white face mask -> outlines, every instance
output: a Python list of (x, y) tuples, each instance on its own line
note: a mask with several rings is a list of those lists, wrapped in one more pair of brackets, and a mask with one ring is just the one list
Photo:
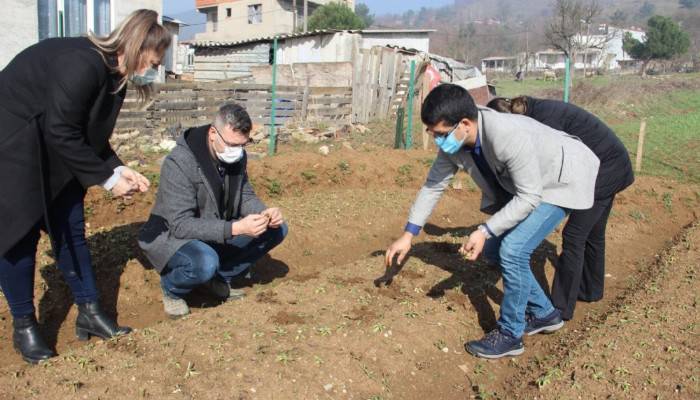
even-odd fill
[(146, 86), (151, 84), (155, 81), (158, 76), (158, 72), (155, 68), (151, 67), (146, 70), (143, 74), (134, 74), (130, 79), (132, 83), (138, 86)]
[(215, 126), (214, 128), (217, 134), (218, 138), (222, 143), (224, 147), (224, 152), (219, 152), (215, 150), (217, 157), (221, 162), (228, 164), (232, 164), (237, 162), (243, 157), (244, 151), (243, 146), (231, 146), (227, 145), (220, 133), (218, 129)]
[(244, 151), (242, 146), (224, 146), (224, 152), (216, 152), (217, 158), (222, 162), (228, 164), (232, 164), (237, 162), (243, 157)]

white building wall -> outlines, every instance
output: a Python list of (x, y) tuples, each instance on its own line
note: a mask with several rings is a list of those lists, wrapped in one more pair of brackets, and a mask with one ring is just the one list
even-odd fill
[(0, 36), (0, 70), (4, 69), (7, 64), (20, 52), (38, 41), (38, 13), (36, 0), (0, 0), (0, 7), (2, 14), (3, 32)]
[(112, 30), (132, 12), (139, 9), (148, 9), (155, 10), (162, 19), (162, 4), (163, 0), (111, 0), (111, 5), (112, 11), (111, 15), (112, 21)]
[(322, 35), (283, 40), (280, 45), (277, 54), (277, 60), (279, 64), (309, 63), (322, 62), (348, 62), (352, 60), (353, 42), (359, 40), (359, 35), (346, 32), (342, 32), (332, 35)]

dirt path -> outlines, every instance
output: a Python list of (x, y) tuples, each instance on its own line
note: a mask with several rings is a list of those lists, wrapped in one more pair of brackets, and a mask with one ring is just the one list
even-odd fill
[[(254, 398), (296, 399), (300, 398), (413, 399), (424, 398), (459, 399), (475, 394), (508, 393), (508, 382), (534, 380), (555, 347), (570, 336), (564, 334), (528, 339), (526, 355), (513, 361), (486, 362), (465, 355), (461, 344), (494, 326), (501, 295), (499, 272), (481, 264), (468, 264), (455, 254), (459, 243), (482, 218), (476, 209), (479, 194), (468, 189), (448, 191), (416, 245), (409, 261), (388, 287), (375, 288), (373, 281), (384, 274), (381, 253), (402, 228), (407, 211), (428, 168), (429, 153), (339, 151), (326, 158), (311, 154), (281, 156), (251, 164), (256, 189), (268, 203), (283, 206), (292, 230), (287, 242), (257, 267), (246, 298), (236, 303), (217, 305), (205, 298), (192, 299), (193, 315), (181, 321), (168, 321), (162, 313), (157, 273), (143, 268), (133, 237), (147, 215), (154, 195), (145, 196), (129, 207), (94, 192), (89, 195), (90, 238), (103, 301), (123, 322), (138, 328), (135, 334), (107, 342), (93, 341), (86, 345), (76, 342), (72, 335), (75, 312), (69, 293), (47, 255), (41, 253), (36, 293), (45, 329), (61, 355), (42, 367), (25, 366), (12, 350), (10, 320), (5, 301), (0, 306), (0, 399), (39, 396), (46, 398)], [(619, 197), (609, 225), (608, 278), (606, 299), (600, 303), (581, 305), (567, 331), (581, 330), (587, 318), (606, 314), (618, 295), (633, 283), (635, 277), (687, 224), (697, 219), (698, 196), (696, 188), (644, 177)], [(537, 253), (532, 265), (540, 280), (550, 280), (559, 237), (553, 234)]]
[(686, 229), (673, 246), (664, 252), (640, 274), (638, 281), (610, 307), (610, 312), (598, 320), (589, 319), (590, 327), (582, 331), (569, 333), (568, 342), (576, 345), (556, 350), (562, 357), (555, 362), (545, 364), (525, 391), (512, 391), (505, 397), (567, 399), (581, 398), (582, 394), (591, 399), (615, 398), (648, 399), (670, 398), (679, 399), (700, 399), (700, 322), (698, 315), (700, 304), (700, 280), (697, 275), (700, 264), (700, 225), (696, 224)]

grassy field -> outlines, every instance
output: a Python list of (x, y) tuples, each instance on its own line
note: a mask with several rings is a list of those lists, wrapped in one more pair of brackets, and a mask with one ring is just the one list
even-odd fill
[[(700, 78), (700, 74), (680, 74), (676, 75), (643, 79), (635, 75), (623, 76), (601, 76), (576, 80), (571, 96), (572, 102), (585, 108), (599, 116), (612, 127), (628, 148), (632, 157), (635, 157), (640, 124), (644, 117), (647, 121), (647, 131), (642, 170), (641, 174), (669, 177), (682, 181), (700, 182)], [(532, 96), (561, 99), (562, 81), (546, 81), (529, 79), (522, 82), (507, 80), (497, 82), (498, 95), (509, 97), (524, 94)]]

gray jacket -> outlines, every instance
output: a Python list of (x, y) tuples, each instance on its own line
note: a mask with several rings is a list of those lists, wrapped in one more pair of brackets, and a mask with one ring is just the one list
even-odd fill
[(501, 113), (485, 108), (479, 108), (478, 132), (484, 157), (501, 185), (507, 192), (513, 195), (512, 199), (504, 205), (497, 203), (495, 190), (488, 186), (474, 163), (468, 149), (463, 149), (452, 156), (440, 151), (419, 194), (410, 211), (409, 222), (419, 226), (424, 225), (445, 189), (459, 168), (467, 171), (482, 191), (481, 210), (492, 215), (486, 223), (493, 233), (499, 236), (523, 221), (542, 201), (569, 209), (588, 209), (593, 205), (595, 181), (600, 162), (593, 152), (575, 137), (553, 129), (528, 117)]
[(209, 125), (190, 129), (177, 139), (177, 145), (165, 159), (161, 168), (160, 183), (155, 204), (148, 220), (141, 229), (138, 242), (148, 259), (159, 272), (163, 270), (170, 259), (180, 247), (192, 240), (199, 240), (212, 243), (223, 243), (232, 237), (232, 225), (233, 221), (251, 214), (259, 213), (266, 209), (265, 205), (258, 199), (248, 181), (245, 156), (236, 166), (236, 170), (230, 174), (231, 182), (230, 196), (233, 211), (231, 220), (225, 220), (223, 184), (207, 144)]

